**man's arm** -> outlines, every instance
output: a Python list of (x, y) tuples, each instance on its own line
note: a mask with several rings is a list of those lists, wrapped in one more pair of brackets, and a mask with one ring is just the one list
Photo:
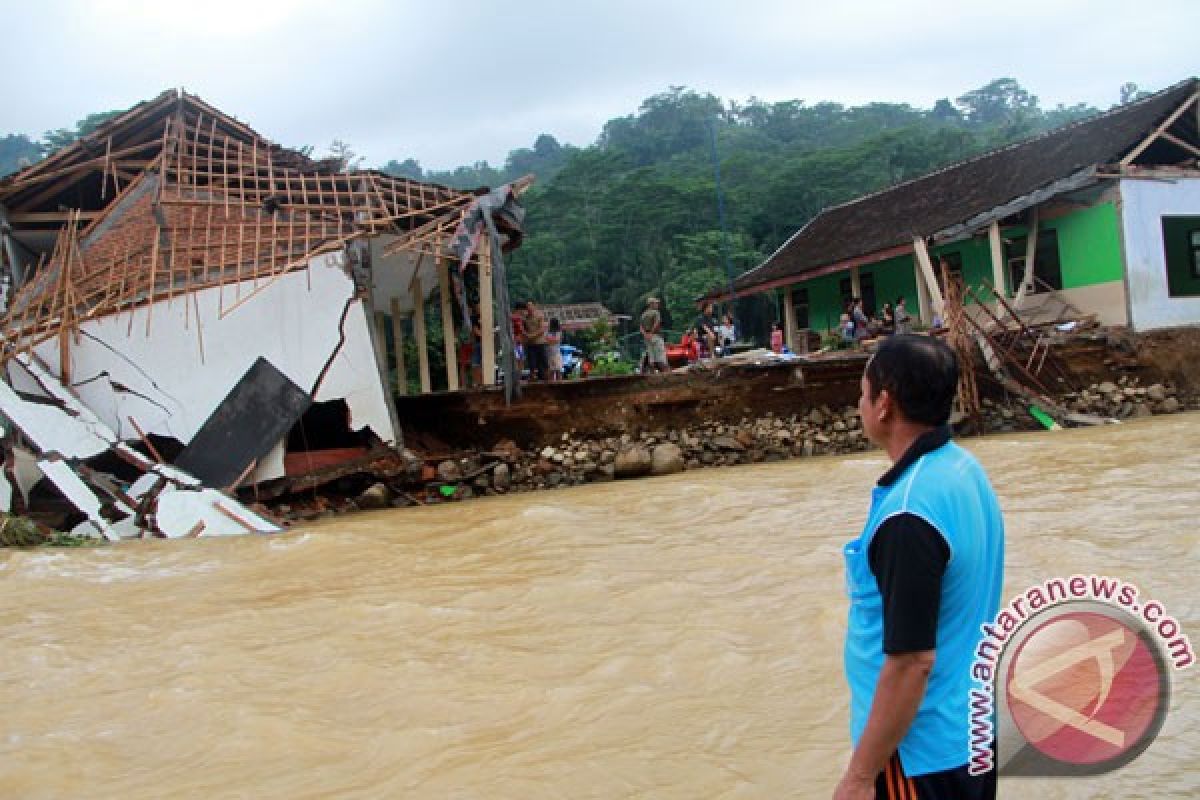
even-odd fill
[(855, 798), (873, 798), (876, 778), (884, 769), (888, 760), (896, 750), (912, 722), (924, 696), (927, 681), (935, 659), (935, 650), (887, 655), (879, 676), (872, 706), (865, 729), (834, 795), (835, 800), (851, 800)]

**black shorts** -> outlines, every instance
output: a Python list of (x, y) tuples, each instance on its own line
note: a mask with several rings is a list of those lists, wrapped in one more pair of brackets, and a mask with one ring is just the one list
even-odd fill
[(994, 769), (982, 775), (973, 776), (968, 773), (967, 765), (941, 772), (927, 774), (916, 777), (909, 777), (904, 774), (898, 755), (893, 754), (883, 771), (876, 779), (876, 800), (993, 800), (996, 796), (996, 773)]

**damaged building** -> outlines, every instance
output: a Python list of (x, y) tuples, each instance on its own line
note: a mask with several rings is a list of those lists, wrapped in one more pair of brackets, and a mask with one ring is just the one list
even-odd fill
[[(238, 486), (314, 486), (326, 472), (398, 456), (403, 440), (392, 392), (404, 392), (403, 338), (406, 325), (418, 342), (420, 384), (430, 388), (425, 307), (439, 299), (449, 389), (459, 388), (454, 348), (477, 301), (482, 329), (491, 330), (493, 303), (505, 304), (502, 253), (520, 243), (521, 210), (515, 199), (528, 181), (494, 190), (462, 191), (317, 160), (279, 146), (194, 96), (174, 89), (125, 112), (64, 149), (0, 181), (0, 263), (5, 289), (0, 410), (6, 419), (5, 466), (0, 495), (9, 510), (24, 511), (39, 494), (69, 506), (80, 531), (113, 537), (142, 535), (189, 536), (276, 529), (273, 523), (233, 499)], [(483, 336), (484, 375), (495, 374), (496, 341)]]
[(1029, 320), (1052, 320), (1067, 307), (1073, 315), (1140, 332), (1200, 323), (1200, 81), (1191, 78), (1150, 96), (822, 211), (759, 266), (738, 277), (733, 287), (738, 296), (780, 291), (788, 347), (801, 350), (809, 332), (835, 329), (850, 297), (861, 298), (869, 314), (904, 296), (910, 313), (929, 326), (946, 311), (942, 267), (967, 285), (986, 288), (983, 304), (1002, 317), (1008, 305)]

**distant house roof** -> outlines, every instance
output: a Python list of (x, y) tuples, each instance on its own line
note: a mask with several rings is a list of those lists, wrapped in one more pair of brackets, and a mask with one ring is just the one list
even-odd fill
[[(739, 277), (734, 284), (738, 293), (752, 293), (831, 265), (911, 245), (914, 236), (930, 237), (1021, 197), (1077, 174), (1080, 170), (1119, 161), (1200, 88), (1200, 80), (1192, 78), (1143, 99), (953, 165), (826, 210), (805, 225), (763, 263)], [(1172, 127), (1190, 141), (1196, 141), (1197, 116), (1184, 113)], [(1163, 153), (1155, 148), (1172, 148), (1167, 142), (1153, 145), (1143, 157), (1178, 161), (1183, 150)]]
[(617, 319), (626, 318), (612, 312), (599, 302), (569, 304), (551, 304), (541, 306), (541, 310), (547, 319), (555, 318), (559, 320), (564, 331), (574, 331), (589, 328), (601, 319), (611, 322)]

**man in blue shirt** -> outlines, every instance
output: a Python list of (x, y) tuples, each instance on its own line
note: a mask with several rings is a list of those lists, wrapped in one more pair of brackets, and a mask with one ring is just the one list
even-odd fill
[(993, 621), (998, 609), (1003, 574), (1004, 532), (998, 502), (982, 468), (970, 454), (950, 441), (948, 421), (958, 381), (958, 367), (953, 351), (935, 338), (899, 334), (885, 341), (868, 364), (862, 379), (859, 409), (865, 434), (886, 451), (894, 465), (877, 482), (864, 532), (844, 548), (850, 605), (844, 663), (851, 692), (851, 732), (855, 750), (834, 795), (836, 800), (875, 798), (982, 800), (995, 797), (995, 773), (968, 775), (970, 671), (982, 624)]

